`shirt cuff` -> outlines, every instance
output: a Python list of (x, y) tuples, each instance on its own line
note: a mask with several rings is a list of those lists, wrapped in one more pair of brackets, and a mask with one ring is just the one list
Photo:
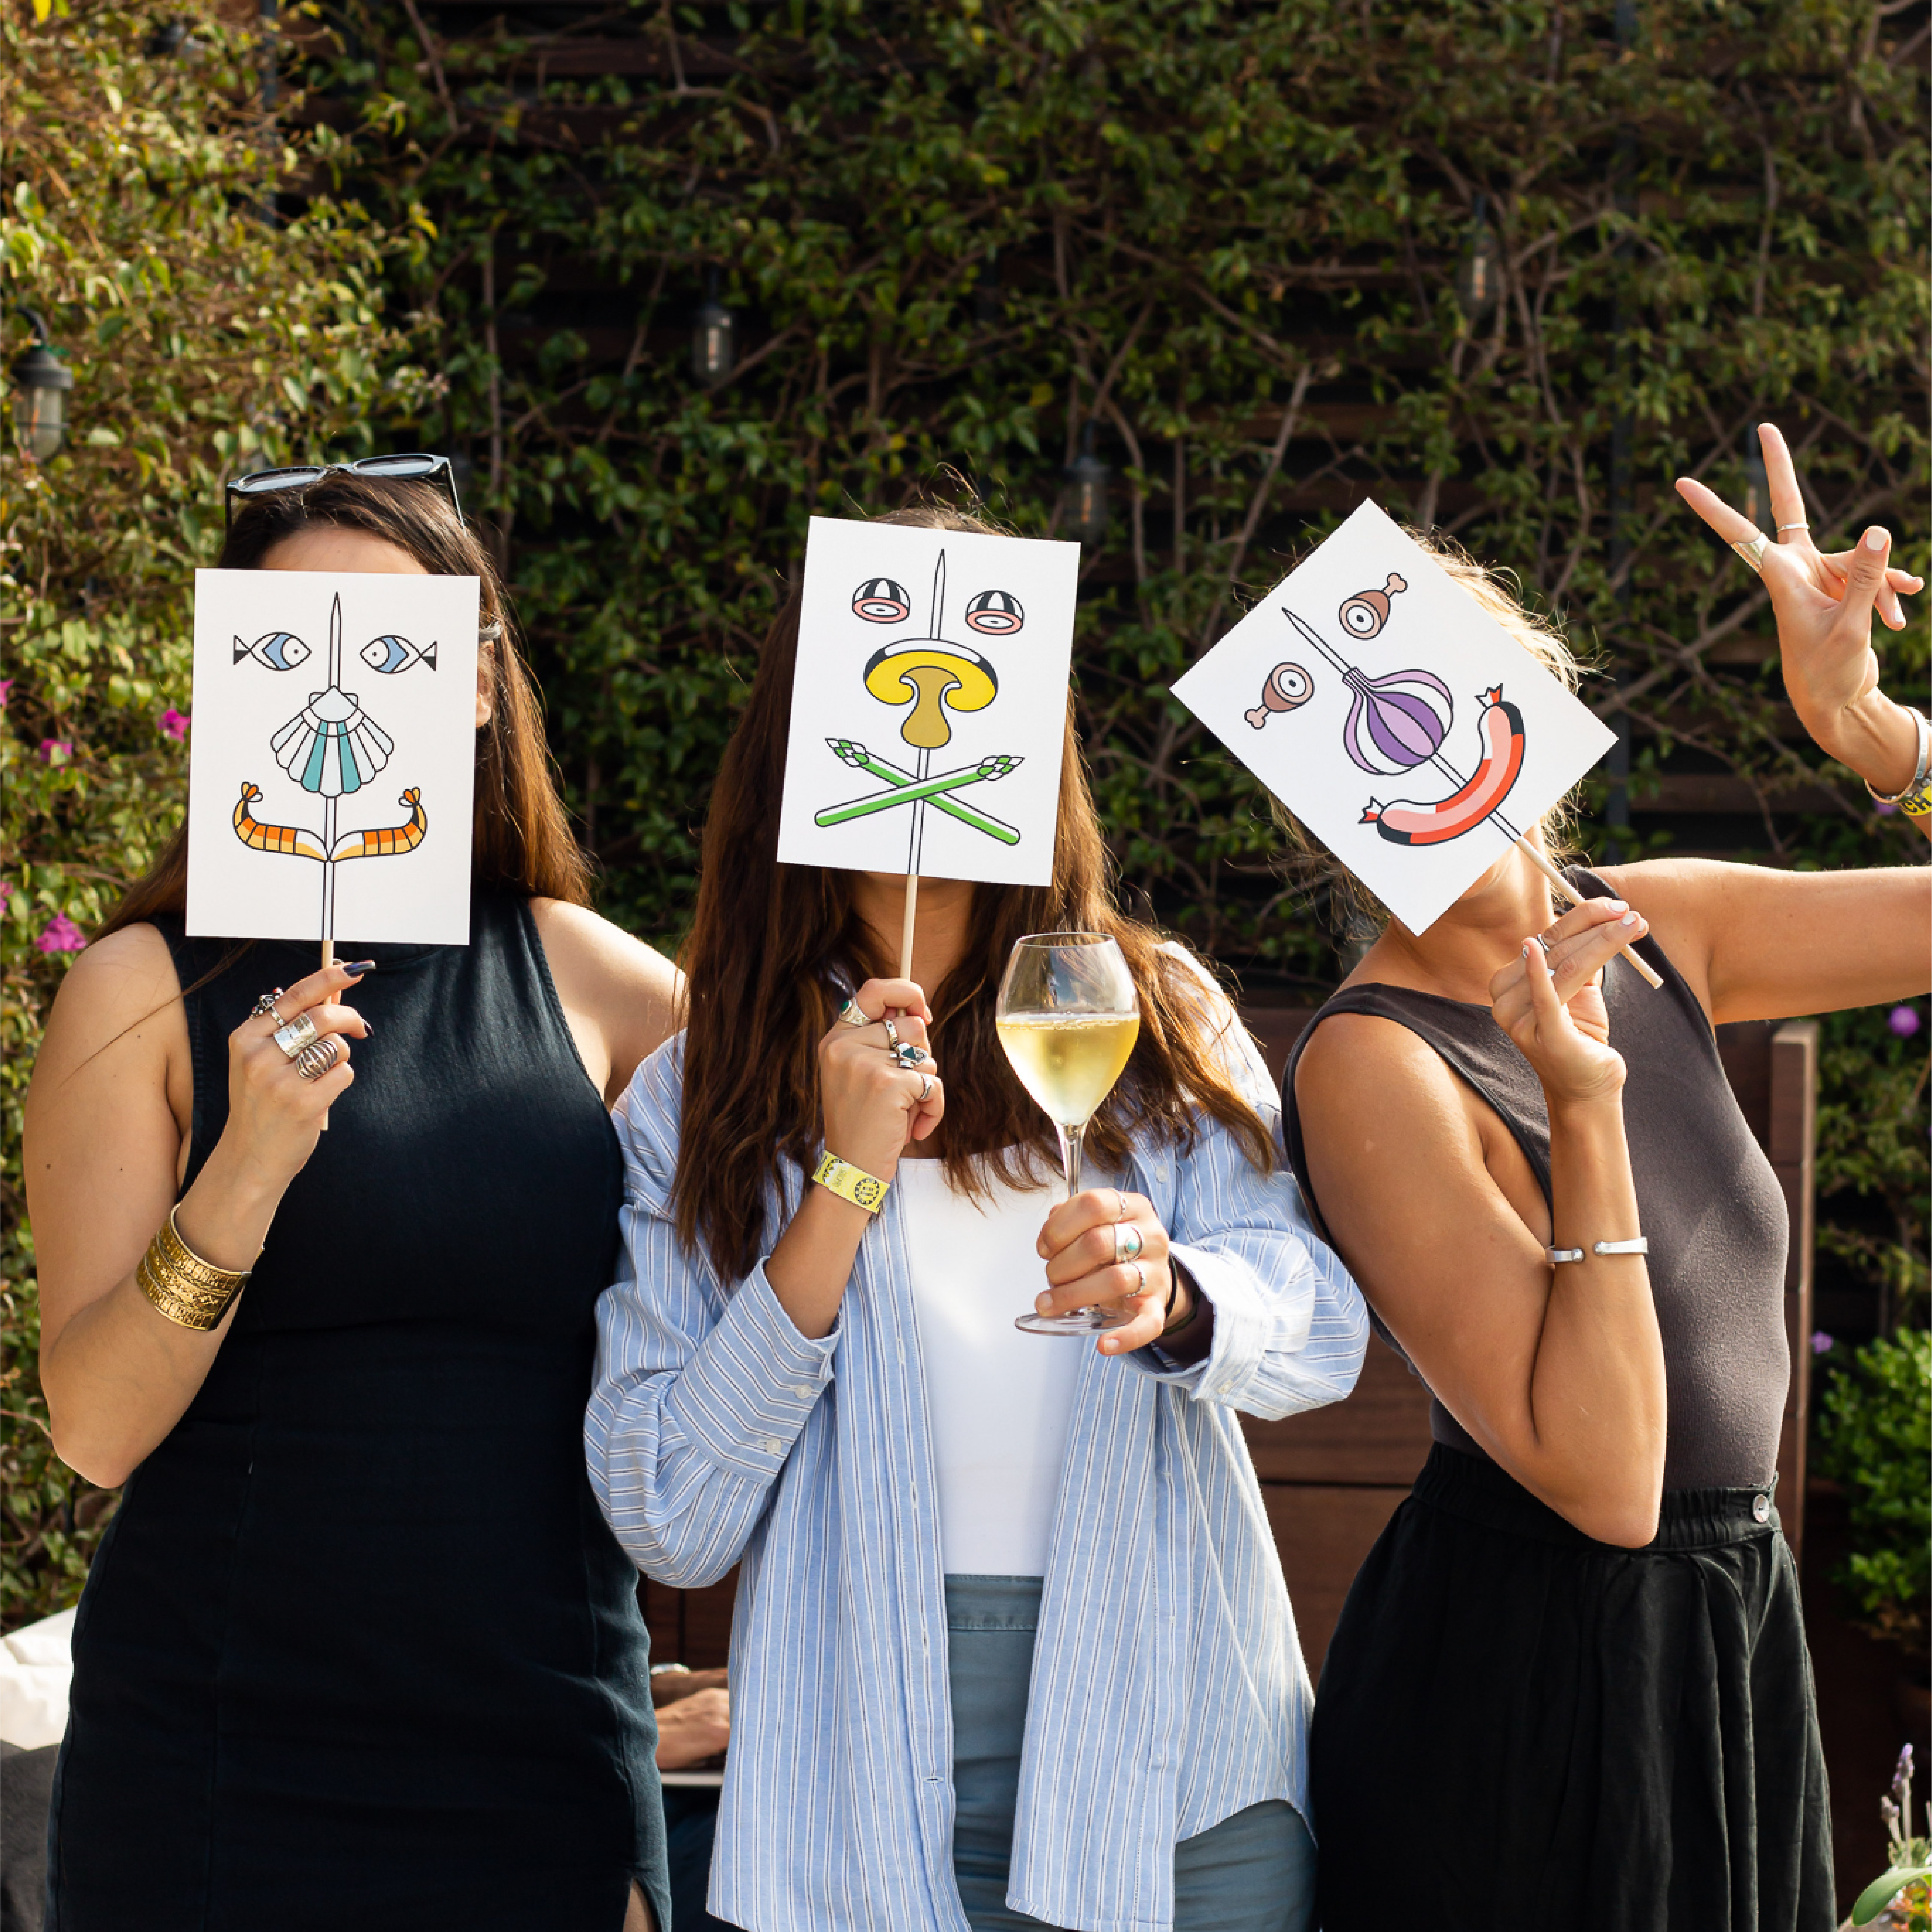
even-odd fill
[(733, 1293), (720, 1319), (701, 1341), (666, 1397), (665, 1411), (698, 1450), (722, 1469), (765, 1483), (775, 1478), (832, 1374), (832, 1359), (841, 1333), (838, 1326), (824, 1339), (807, 1339), (800, 1333), (775, 1297), (761, 1261)]
[(1170, 1260), (1186, 1269), (1196, 1288), (1214, 1306), (1214, 1330), (1208, 1354), (1198, 1360), (1182, 1364), (1161, 1348), (1157, 1342), (1131, 1354), (1126, 1359), (1144, 1373), (1181, 1387), (1199, 1400), (1238, 1405), (1248, 1393), (1266, 1354), (1274, 1318), (1244, 1266), (1220, 1254), (1184, 1243), (1170, 1248)]

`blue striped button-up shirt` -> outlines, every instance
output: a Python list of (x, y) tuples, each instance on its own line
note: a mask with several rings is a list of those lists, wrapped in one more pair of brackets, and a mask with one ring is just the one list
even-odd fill
[[(734, 1730), (708, 1903), (718, 1917), (758, 1932), (968, 1932), (951, 1871), (952, 1747), (938, 1497), (904, 1228), (892, 1196), (866, 1233), (833, 1333), (804, 1338), (777, 1303), (762, 1265), (730, 1281), (679, 1241), (669, 1211), (680, 1114), (681, 1037), (644, 1063), (616, 1112), (628, 1172), (624, 1264), (598, 1306), (598, 1363), (585, 1432), (593, 1486), (616, 1534), (648, 1576), (679, 1588), (711, 1583), (742, 1560), (730, 1655)], [(1286, 1169), (1260, 1176), (1225, 1130), (1208, 1120), (1192, 1149), (1137, 1145), (1127, 1173), (1093, 1178), (1146, 1194), (1216, 1316), (1211, 1353), (1184, 1369), (1148, 1352), (1109, 1359), (1086, 1345), (1042, 1598), (1025, 1735), (1009, 1893), (1011, 1907), (1074, 1932), (1160, 1932), (1173, 1922), (1172, 1845), (1256, 1801), (1283, 1798), (1306, 1812), (1306, 1736), (1312, 1696), (1282, 1572), (1235, 1411), (1274, 1418), (1342, 1399), (1353, 1386), (1367, 1339), (1365, 1306), (1340, 1263), (1310, 1230)], [(1270, 1118), (1279, 1114), (1273, 1083), (1229, 1011), (1225, 1033), (1241, 1085)], [(806, 1183), (791, 1174), (773, 1227), (785, 1225)]]

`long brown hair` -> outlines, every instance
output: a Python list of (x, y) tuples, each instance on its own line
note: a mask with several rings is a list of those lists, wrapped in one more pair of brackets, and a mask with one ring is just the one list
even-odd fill
[[(435, 575), (473, 575), (481, 580), (480, 619), (492, 681), (490, 720), (478, 731), (473, 816), (472, 877), (477, 884), (587, 906), (590, 903), (589, 867), (569, 828), (545, 738), (536, 690), (519, 648), (506, 594), (490, 552), (433, 485), (414, 480), (365, 479), (335, 470), (308, 486), (248, 498), (236, 510), (215, 567), (256, 569), (277, 544), (307, 529), (338, 527), (365, 532), (395, 545)], [(188, 840), (184, 822), (98, 930), (97, 939), (131, 924), (185, 909)]]
[[(680, 1235), (730, 1280), (748, 1272), (763, 1245), (769, 1190), (786, 1160), (806, 1168), (817, 1158), (820, 1113), (816, 1047), (848, 987), (894, 968), (855, 909), (850, 872), (778, 863), (776, 850), (800, 624), (796, 592), (771, 626), (746, 708), (718, 772), (705, 830), (696, 918), (682, 957), (688, 988), (680, 1140), (673, 1197)], [(994, 999), (1013, 942), (1029, 933), (1076, 930), (1111, 933), (1126, 956), (1140, 999), (1142, 1026), (1126, 1074), (1088, 1129), (1087, 1146), (1102, 1164), (1122, 1164), (1131, 1138), (1143, 1134), (1190, 1146), (1202, 1113), (1227, 1126), (1261, 1171), (1274, 1163), (1270, 1132), (1223, 1068), (1198, 969), (1166, 949), (1156, 930), (1119, 912), (1108, 889), (1107, 856), (1069, 703), (1051, 886), (976, 885), (967, 951), (940, 987), (928, 990), (947, 1094), (941, 1144), (948, 1175), (970, 1191), (1040, 1177), (1054, 1148), (1052, 1131), (1012, 1072), (994, 1035)], [(950, 507), (922, 505), (878, 521), (986, 533), (986, 521)]]

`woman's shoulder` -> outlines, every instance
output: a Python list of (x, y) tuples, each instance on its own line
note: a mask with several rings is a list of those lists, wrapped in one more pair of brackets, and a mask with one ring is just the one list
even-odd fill
[(535, 897), (528, 902), (558, 995), (568, 1010), (588, 1016), (605, 1035), (614, 1065), (637, 1066), (674, 1033), (682, 1001), (683, 978), (673, 963), (649, 945), (586, 906)]
[(180, 981), (167, 940), (154, 925), (143, 922), (127, 925), (86, 947), (75, 956), (58, 990), (36, 1062), (36, 1073), (53, 1080), (92, 1061), (112, 1045), (117, 1066), (125, 1066), (122, 1056), (152, 1054), (160, 1060), (176, 1047), (185, 1054), (188, 1042)]

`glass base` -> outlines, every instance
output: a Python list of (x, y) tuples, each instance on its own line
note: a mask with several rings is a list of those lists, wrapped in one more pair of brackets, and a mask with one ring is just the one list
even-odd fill
[(1061, 1316), (1043, 1316), (1031, 1312), (1015, 1318), (1014, 1327), (1024, 1332), (1047, 1336), (1076, 1336), (1102, 1332), (1127, 1325), (1134, 1318), (1126, 1314), (1108, 1314), (1090, 1307)]

